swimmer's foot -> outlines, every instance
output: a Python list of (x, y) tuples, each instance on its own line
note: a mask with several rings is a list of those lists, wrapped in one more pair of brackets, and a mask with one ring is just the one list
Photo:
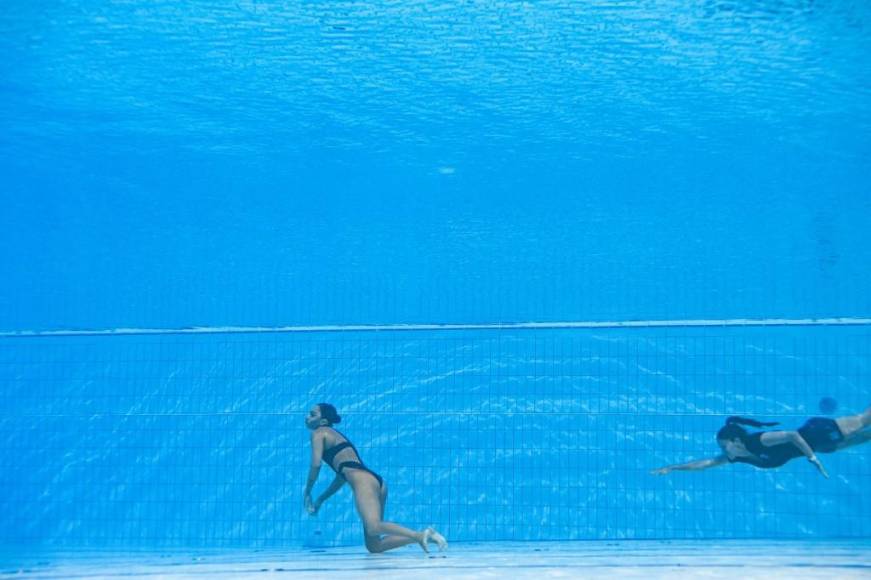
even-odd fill
[(444, 551), (447, 547), (448, 544), (446, 538), (432, 527), (429, 527), (424, 530), (423, 542), (422, 543), (426, 552), (429, 552), (428, 547), (429, 540), (435, 542), (439, 549), (439, 551)]
[(418, 542), (421, 547), (425, 553), (429, 554), (429, 539), (430, 541), (429, 527), (422, 532), (419, 533), (419, 538)]

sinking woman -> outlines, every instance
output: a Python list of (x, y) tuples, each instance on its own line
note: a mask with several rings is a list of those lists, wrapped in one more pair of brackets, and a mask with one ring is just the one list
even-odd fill
[(723, 453), (717, 456), (659, 468), (652, 471), (653, 475), (663, 475), (673, 471), (697, 471), (737, 462), (749, 464), (759, 468), (778, 468), (796, 457), (805, 457), (824, 477), (829, 477), (816, 453), (830, 453), (871, 441), (871, 430), (867, 429), (871, 423), (871, 406), (862, 413), (833, 419), (820, 417), (809, 418), (798, 430), (778, 430), (749, 432), (741, 425), (747, 425), (759, 428), (779, 425), (772, 422), (767, 423), (741, 417), (729, 417), (715, 438)]
[[(387, 485), (380, 476), (363, 464), (358, 452), (351, 441), (333, 427), (342, 421), (334, 406), (327, 403), (320, 403), (312, 407), (306, 418), (306, 425), (311, 431), (311, 464), (304, 494), (304, 505), (309, 514), (315, 515), (323, 503), (334, 494), (347, 482), (352, 488), (356, 507), (364, 526), (365, 545), (370, 552), (378, 553), (413, 543), (418, 543), (425, 552), (429, 552), (429, 542), (434, 542), (441, 551), (447, 547), (447, 540), (431, 526), (418, 532), (383, 520), (387, 497)], [(334, 480), (316, 500), (312, 500), (311, 491), (318, 478), (322, 462), (326, 462), (336, 473)]]

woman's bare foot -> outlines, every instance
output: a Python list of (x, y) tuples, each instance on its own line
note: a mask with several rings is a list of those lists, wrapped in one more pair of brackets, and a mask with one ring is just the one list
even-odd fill
[(435, 542), (439, 549), (439, 551), (444, 551), (447, 547), (448, 544), (446, 538), (432, 527), (429, 527), (424, 530), (421, 544), (426, 552), (429, 553), (428, 546), (429, 541)]
[(419, 537), (418, 542), (421, 547), (425, 553), (429, 553), (429, 548), (428, 544), (430, 539), (428, 531), (430, 530), (426, 529), (418, 534)]

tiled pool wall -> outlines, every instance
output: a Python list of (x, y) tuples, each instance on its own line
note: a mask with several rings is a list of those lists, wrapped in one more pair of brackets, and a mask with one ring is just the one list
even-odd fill
[[(821, 457), (832, 477), (824, 480), (806, 461), (796, 460), (777, 470), (758, 470), (746, 465), (730, 465), (703, 472), (654, 477), (648, 471), (658, 466), (717, 454), (714, 434), (727, 416), (737, 414), (780, 421), (788, 429), (819, 413), (819, 400), (828, 396), (839, 404), (833, 415), (857, 413), (871, 404), (871, 329), (859, 327), (640, 329), (318, 333), (6, 338), (0, 351), (0, 378), (4, 400), (0, 422), (0, 543), (99, 547), (348, 545), (362, 542), (362, 530), (347, 487), (324, 506), (316, 519), (302, 513), (302, 493), (309, 462), (309, 442), (302, 418), (312, 404), (327, 400), (345, 417), (339, 428), (355, 442), (365, 462), (384, 477), (390, 489), (387, 518), (412, 527), (434, 524), (456, 541), (603, 539), (816, 538), (869, 536), (871, 445)], [(331, 471), (324, 465), (318, 490), (329, 482)]]

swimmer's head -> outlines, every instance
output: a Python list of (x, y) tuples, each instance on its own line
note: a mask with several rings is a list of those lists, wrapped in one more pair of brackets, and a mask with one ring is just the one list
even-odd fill
[(742, 425), (749, 425), (755, 427), (777, 426), (780, 423), (774, 422), (761, 422), (751, 419), (735, 416), (727, 418), (725, 425), (717, 433), (716, 438), (719, 445), (731, 458), (734, 454), (733, 451), (737, 449), (746, 449), (745, 440), (749, 435)]
[(341, 418), (337, 412), (336, 408), (332, 405), (328, 403), (320, 403), (317, 405), (319, 408), (321, 413), (321, 417), (327, 421), (329, 425), (337, 424), (341, 422)]
[(306, 418), (306, 426), (310, 429), (315, 429), (322, 426), (331, 426), (341, 422), (341, 418), (333, 405), (326, 403), (320, 403), (313, 406)]

